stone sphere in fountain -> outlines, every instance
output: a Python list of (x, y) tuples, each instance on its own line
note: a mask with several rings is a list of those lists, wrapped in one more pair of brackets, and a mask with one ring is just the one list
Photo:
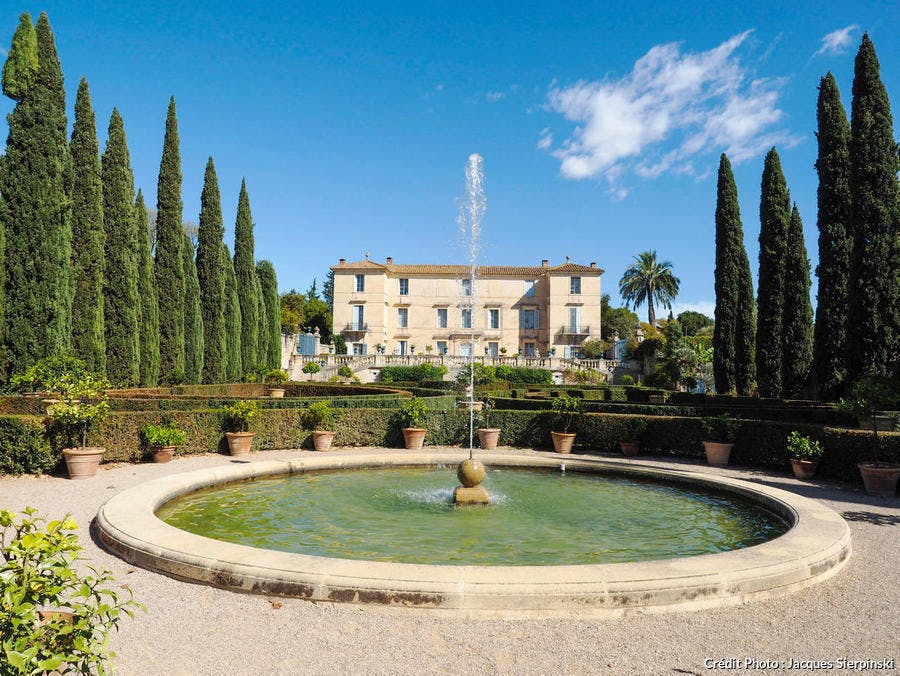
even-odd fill
[(470, 458), (460, 463), (457, 470), (457, 476), (461, 484), (465, 487), (470, 488), (479, 485), (483, 480), (485, 476), (485, 468), (481, 462)]

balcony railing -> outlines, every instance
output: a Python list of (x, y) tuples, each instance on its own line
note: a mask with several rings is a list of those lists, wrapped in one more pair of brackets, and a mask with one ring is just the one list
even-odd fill
[(563, 325), (558, 332), (558, 335), (567, 336), (573, 336), (590, 335), (590, 326), (583, 326)]
[(367, 323), (363, 322), (351, 322), (346, 325), (343, 332), (348, 333), (364, 333), (368, 331)]

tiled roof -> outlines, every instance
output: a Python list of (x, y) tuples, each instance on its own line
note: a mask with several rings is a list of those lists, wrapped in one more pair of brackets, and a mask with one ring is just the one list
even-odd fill
[[(343, 262), (331, 267), (335, 270), (382, 270), (391, 275), (416, 274), (450, 275), (457, 276), (469, 274), (470, 267), (465, 265), (411, 264), (381, 264), (368, 260), (353, 262)], [(604, 269), (568, 262), (557, 266), (476, 266), (476, 275), (482, 277), (538, 277), (547, 273), (577, 273), (599, 275), (603, 273)]]

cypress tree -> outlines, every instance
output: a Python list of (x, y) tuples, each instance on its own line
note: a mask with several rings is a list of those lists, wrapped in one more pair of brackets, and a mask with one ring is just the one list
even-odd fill
[(103, 199), (100, 162), (95, 120), (86, 79), (82, 78), (79, 85), (75, 107), (75, 118), (70, 148), (73, 166), (72, 214), (73, 248), (73, 272), (74, 290), (72, 316), (72, 349), (75, 356), (83, 360), (91, 370), (105, 374), (106, 360), (103, 283), (104, 277), (105, 235), (103, 221)]
[(158, 180), (157, 203), (157, 231), (155, 267), (158, 302), (165, 310), (159, 316), (160, 372), (164, 377), (175, 371), (185, 372), (185, 285), (183, 252), (184, 239), (181, 192), (182, 177), (175, 102), (173, 96), (168, 106), (165, 136)]
[(9, 136), (0, 174), (0, 192), (3, 196), (0, 218), (5, 237), (4, 319), (6, 355), (12, 370), (20, 371), (44, 356), (69, 353), (71, 346), (71, 311), (72, 293), (71, 270), (71, 208), (72, 168), (67, 133), (63, 77), (47, 15), (42, 13), (37, 23), (36, 36), (37, 67), (29, 77), (35, 54), (25, 19), (21, 22), (13, 41), (16, 66), (7, 62), (4, 74), (4, 90), (19, 102), (8, 118)]
[(259, 278), (259, 271), (257, 267), (257, 293), (259, 325), (258, 326), (257, 360), (256, 369), (268, 369), (269, 346), (270, 342), (268, 328), (268, 317), (265, 296), (264, 298), (262, 284)]
[(209, 383), (224, 382), (227, 365), (225, 323), (225, 313), (228, 300), (225, 293), (225, 272), (223, 268), (222, 253), (224, 230), (221, 210), (220, 193), (213, 161), (211, 156), (207, 164), (201, 198), (196, 265), (200, 292), (200, 300), (204, 337), (203, 381)]
[(265, 308), (265, 317), (261, 324), (262, 332), (266, 337), (266, 351), (261, 363), (269, 369), (280, 368), (281, 361), (280, 298), (278, 293), (276, 273), (273, 265), (270, 261), (262, 260), (257, 265), (257, 273), (260, 281), (261, 295)]
[(106, 360), (108, 378), (115, 384), (132, 386), (138, 384), (140, 372), (139, 313), (137, 240), (137, 222), (134, 207), (133, 176), (122, 118), (115, 107), (110, 118), (108, 140), (102, 159), (103, 204), (106, 236), (105, 245), (106, 271), (104, 287)]
[(242, 377), (241, 336), (241, 316), (240, 303), (237, 291), (237, 284), (230, 252), (227, 246), (223, 241), (222, 245), (223, 267), (225, 279), (226, 304), (225, 309), (226, 358), (226, 377), (228, 382), (240, 382)]
[(204, 353), (204, 330), (200, 300), (200, 291), (194, 259), (194, 248), (189, 236), (185, 233), (183, 237), (184, 241), (182, 247), (185, 287), (185, 325), (184, 329), (185, 341), (185, 374), (188, 383), (200, 383), (202, 377)]
[(14, 34), (9, 52), (2, 73), (2, 89), (4, 94), (13, 100), (21, 101), (34, 84), (37, 76), (38, 60), (37, 34), (31, 19), (30, 14), (26, 12), (20, 15), (19, 24)]
[(250, 371), (257, 366), (257, 356), (260, 320), (259, 309), (258, 284), (255, 265), (253, 225), (248, 194), (245, 181), (242, 181), (239, 197), (235, 229), (234, 271), (235, 273), (242, 320), (241, 340), (242, 360), (242, 374)]
[(856, 57), (853, 87), (850, 157), (851, 175), (853, 252), (851, 268), (848, 328), (849, 376), (851, 380), (867, 374), (889, 375), (900, 367), (900, 248), (900, 187), (897, 176), (900, 165), (888, 95), (880, 77), (880, 66), (871, 39), (865, 34)]
[(849, 158), (850, 128), (834, 76), (829, 72), (820, 82), (817, 110), (817, 123), (818, 157), (815, 166), (819, 176), (818, 197), (819, 262), (816, 271), (818, 282), (816, 316), (814, 332), (813, 374), (818, 395), (825, 400), (834, 400), (843, 394), (847, 373), (847, 315), (849, 299), (849, 282), (852, 247), (851, 226), (852, 204), (850, 188), (850, 162)]
[(764, 397), (780, 397), (782, 392), (783, 353), (784, 279), (787, 248), (787, 235), (791, 210), (790, 198), (777, 152), (773, 147), (766, 156), (762, 178), (760, 214), (761, 228), (759, 237), (760, 249), (759, 258), (758, 317), (756, 343), (756, 359), (759, 394)]
[(713, 363), (716, 391), (724, 394), (738, 392), (749, 395), (755, 376), (754, 350), (755, 334), (755, 305), (749, 261), (744, 245), (737, 191), (730, 163), (724, 152), (720, 159), (716, 214), (716, 259), (715, 280), (716, 300), (713, 342)]
[(809, 378), (812, 359), (812, 311), (810, 297), (810, 266), (805, 245), (802, 222), (795, 202), (791, 214), (788, 231), (784, 275), (784, 312), (782, 320), (782, 396), (795, 398), (804, 395)]
[(140, 303), (139, 339), (140, 349), (140, 385), (144, 387), (154, 387), (158, 384), (160, 363), (159, 324), (159, 310), (154, 267), (150, 244), (149, 219), (142, 192), (138, 190), (135, 206), (137, 228), (138, 284)]

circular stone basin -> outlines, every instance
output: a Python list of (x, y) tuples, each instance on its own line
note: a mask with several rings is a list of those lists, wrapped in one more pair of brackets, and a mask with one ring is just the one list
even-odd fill
[(338, 558), (436, 565), (566, 565), (628, 562), (708, 554), (756, 545), (783, 534), (789, 526), (779, 517), (753, 503), (676, 484), (663, 484), (597, 473), (504, 469), (489, 471), (483, 484), (491, 497), (490, 505), (464, 508), (451, 504), (456, 479), (452, 468), (387, 468), (296, 474), (211, 488), (179, 498), (161, 507), (156, 515), (170, 525), (203, 536), (252, 547)]
[[(829, 508), (789, 492), (738, 480), (685, 471), (659, 469), (622, 461), (566, 458), (567, 476), (560, 476), (558, 455), (478, 454), (491, 470), (485, 483), (500, 502), (484, 508), (449, 508), (443, 501), (441, 490), (452, 491), (452, 468), (442, 471), (448, 480), (421, 493), (407, 486), (389, 486), (382, 495), (386, 506), (400, 504), (429, 512), (421, 538), (444, 541), (443, 565), (384, 561), (358, 532), (374, 523), (370, 505), (359, 509), (337, 494), (332, 497), (350, 515), (343, 527), (324, 505), (300, 553), (276, 550), (294, 548), (301, 538), (283, 523), (266, 549), (204, 537), (165, 523), (155, 514), (177, 498), (211, 487), (228, 492), (235, 482), (266, 478), (240, 487), (254, 491), (285, 475), (298, 475), (284, 481), (285, 486), (389, 478), (387, 471), (350, 473), (321, 470), (399, 466), (453, 466), (467, 455), (459, 452), (353, 454), (234, 464), (154, 480), (118, 494), (102, 507), (94, 524), (103, 545), (132, 563), (177, 577), (239, 591), (327, 600), (474, 610), (523, 611), (565, 610), (613, 612), (635, 607), (647, 610), (697, 608), (739, 603), (789, 593), (831, 576), (843, 566), (851, 552), (850, 531), (842, 518)], [(481, 560), (452, 559), (445, 553), (463, 546), (458, 536), (444, 534), (441, 519), (477, 520), (525, 507), (531, 497), (510, 489), (521, 478), (537, 482), (533, 492), (561, 483), (564, 504), (534, 507), (531, 524), (539, 524), (551, 513), (575, 521), (574, 530), (531, 560), (533, 543), (508, 542), (501, 548), (517, 550), (516, 565), (483, 565)], [(648, 492), (662, 501), (648, 518), (595, 516), (596, 504), (586, 504), (581, 496), (601, 492), (611, 472), (625, 479), (623, 485)], [(633, 525), (633, 538), (655, 547), (656, 536), (640, 534), (653, 524), (683, 535), (673, 551), (623, 555), (609, 538)], [(737, 523), (719, 523), (721, 515), (706, 519), (704, 528), (692, 528), (671, 500), (698, 493), (702, 511), (721, 507), (737, 515)], [(503, 525), (481, 529), (468, 553), (477, 559), (494, 548), (479, 544), (497, 536)], [(218, 509), (228, 518), (231, 511), (260, 515), (253, 499), (231, 504), (220, 493)], [(323, 527), (351, 532), (358, 548), (351, 553), (348, 542), (318, 532)], [(507, 471), (512, 468), (554, 469), (553, 475)], [(764, 525), (743, 523), (750, 512), (765, 516)], [(407, 561), (416, 561), (415, 546), (404, 545)], [(787, 532), (769, 541), (780, 523), (789, 525)], [(435, 471), (401, 470), (432, 478)], [(710, 537), (696, 538), (695, 531), (706, 529)], [(561, 557), (546, 565), (550, 553)], [(409, 522), (403, 530), (416, 530)]]

